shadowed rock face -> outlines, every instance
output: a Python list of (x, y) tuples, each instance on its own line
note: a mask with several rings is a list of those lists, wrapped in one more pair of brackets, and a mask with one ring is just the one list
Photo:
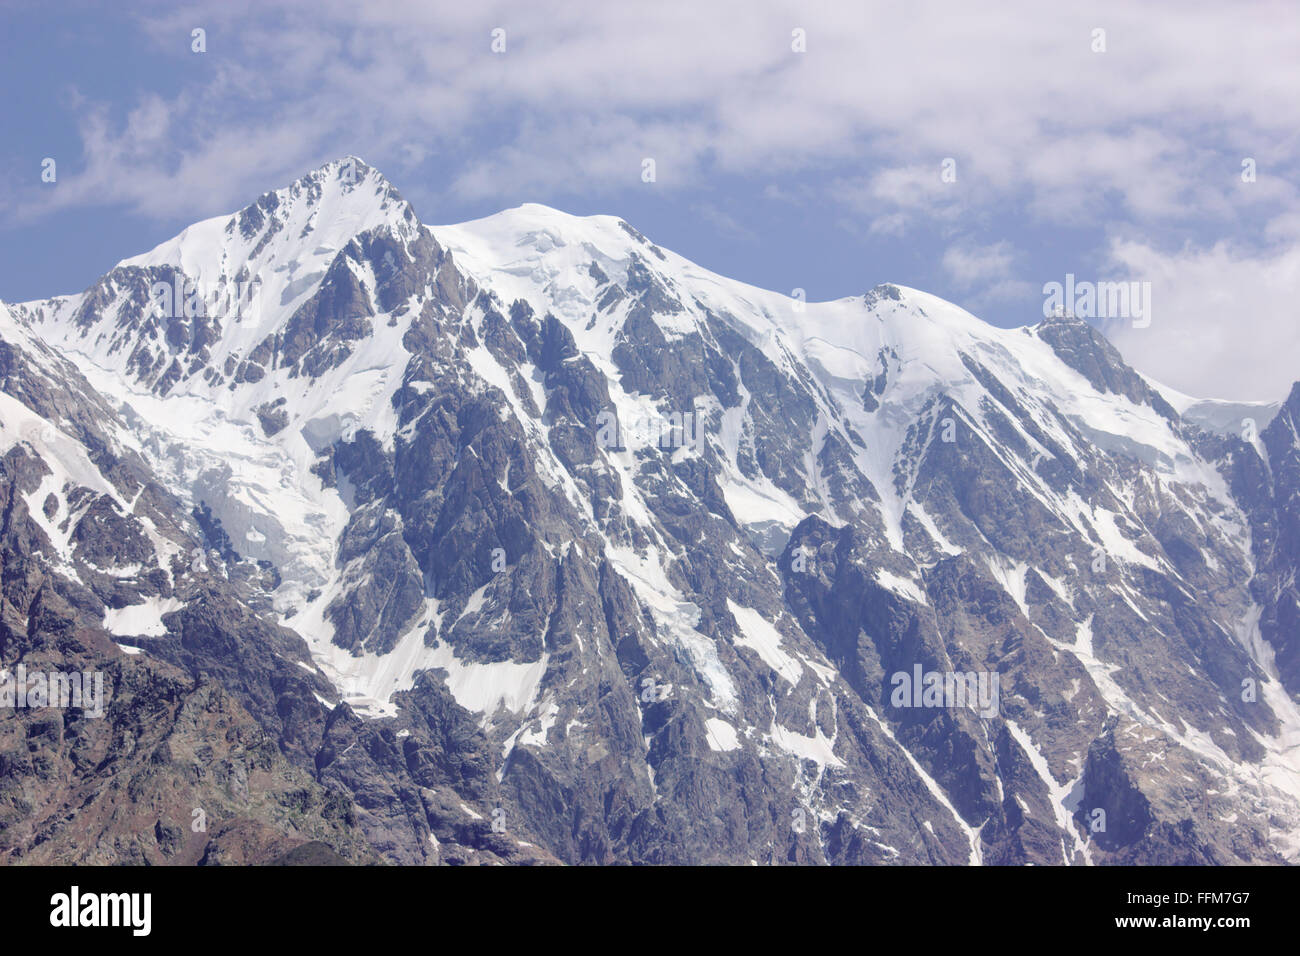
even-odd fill
[[(75, 297), (15, 308), (0, 343), (0, 482), (5, 508), (0, 664), (42, 660), (101, 666), (123, 687), (103, 719), (0, 714), (0, 849), (12, 859), (180, 862), (614, 863), (1273, 863), (1296, 856), (1300, 802), (1278, 782), (1300, 780), (1281, 740), (1297, 724), (1300, 390), (1252, 444), (1186, 423), (1088, 324), (1064, 319), (1002, 332), (924, 294), (885, 285), (857, 299), (806, 305), (707, 276), (616, 219), (577, 219), (532, 205), (465, 226), (427, 229), (373, 169), (328, 166), (208, 230), (220, 271), (192, 247), (184, 258), (203, 274), (275, 291), (258, 316), (176, 330), (152, 321), (138, 290), (180, 261), (180, 246), (165, 245)], [(81, 351), (101, 394), (42, 340)], [(164, 396), (147, 416), (117, 381)], [(189, 829), (189, 805), (213, 807), (207, 837)], [(975, 707), (952, 695), (967, 687), (994, 693)]]
[(1052, 317), (1044, 320), (1034, 331), (1039, 338), (1049, 343), (1063, 362), (1083, 375), (1096, 390), (1124, 396), (1134, 402), (1150, 404), (1160, 415), (1174, 422), (1178, 417), (1173, 408), (1133, 370), (1124, 363), (1119, 353), (1097, 329), (1082, 319), (1071, 317)]
[(1268, 470), (1261, 468), (1256, 447), (1236, 445), (1233, 456), (1244, 457), (1243, 497), (1249, 504), (1259, 571), (1251, 589), (1263, 607), (1259, 630), (1276, 651), (1277, 668), (1292, 696), (1300, 694), (1300, 594), (1297, 590), (1295, 570), (1300, 563), (1300, 384), (1293, 388), (1285, 404), (1261, 435)]

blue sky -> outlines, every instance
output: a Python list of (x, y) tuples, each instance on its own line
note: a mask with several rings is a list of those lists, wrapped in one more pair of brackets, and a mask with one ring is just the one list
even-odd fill
[[(999, 3), (996, 10), (955, 3), (557, 3), (364, 3), (64, 4), (59, 11), (19, 0), (0, 11), (5, 134), (0, 149), (0, 300), (19, 301), (83, 289), (119, 260), (150, 248), (196, 220), (235, 210), (330, 159), (353, 153), (382, 170), (430, 225), (463, 221), (526, 202), (623, 217), (655, 241), (725, 275), (814, 300), (856, 295), (886, 280), (933, 291), (1002, 326), (1024, 325), (1041, 318), (1046, 282), (1127, 280), (1151, 283), (1151, 323), (1143, 328), (1122, 317), (1096, 320), (1138, 369), (1191, 395), (1277, 400), (1300, 375), (1300, 19), (1289, 4), (1151, 3)], [(56, 182), (40, 179), (46, 157), (56, 161)], [(192, 52), (194, 29), (204, 29), (206, 52)], [(643, 182), (644, 159), (655, 160), (655, 182)], [(491, 49), (497, 28), (504, 29), (505, 51)]]

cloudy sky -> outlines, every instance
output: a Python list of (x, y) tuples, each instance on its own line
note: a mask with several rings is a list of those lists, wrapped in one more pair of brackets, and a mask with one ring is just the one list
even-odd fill
[[(1041, 319), (1047, 282), (1149, 281), (1150, 319), (1095, 318), (1136, 368), (1191, 395), (1260, 400), (1281, 399), (1300, 374), (1300, 22), (1292, 3), (832, 3), (718, 2), (359, 2), (64, 5), (8, 0), (0, 14), (4, 115), (0, 155), (0, 299), (18, 301), (82, 289), (119, 260), (153, 246), (195, 220), (232, 211), (331, 159), (354, 153), (382, 170), (430, 225), (462, 221), (531, 201), (579, 214), (616, 213), (656, 241), (718, 272), (815, 301), (855, 295), (887, 280), (937, 293), (1004, 327)], [(55, 182), (41, 180), (45, 159), (55, 159)]]

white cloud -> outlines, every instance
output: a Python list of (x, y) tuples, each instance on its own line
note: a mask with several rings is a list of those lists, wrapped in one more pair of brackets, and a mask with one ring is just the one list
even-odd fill
[[(226, 205), (283, 167), (301, 171), (325, 158), (356, 151), (376, 163), (415, 162), (424, 150), (452, 159), (452, 188), (474, 196), (525, 189), (604, 190), (625, 185), (628, 156), (664, 155), (677, 183), (696, 181), (716, 171), (767, 174), (865, 163), (880, 169), (856, 195), (858, 211), (880, 217), (885, 233), (906, 225), (904, 213), (952, 203), (982, 207), (1023, 192), (1032, 210), (1046, 218), (1086, 216), (1098, 196), (1115, 195), (1135, 219), (1196, 214), (1231, 219), (1240, 208), (1230, 201), (1239, 154), (1256, 156), (1282, 182), (1294, 164), (1293, 106), (1300, 96), (1300, 19), (1266, 6), (1249, 15), (1215, 4), (1105, 2), (1077, 14), (1025, 1), (972, 11), (926, 2), (876, 8), (678, 0), (631, 5), (590, 2), (441, 5), (333, 0), (269, 9), (246, 0), (159, 14), (144, 21), (162, 56), (189, 57), (187, 37), (194, 22), (209, 26), (204, 65), (171, 101), (152, 97), (124, 125), (86, 124), (86, 187), (49, 193), (56, 203), (125, 202), (150, 215), (172, 210), (152, 194), (187, 185), (186, 171), (229, 169), (205, 194)], [(937, 163), (948, 155), (958, 160), (959, 181), (937, 194)], [(1091, 30), (1101, 24), (1108, 30), (1108, 52), (1090, 52)], [(499, 25), (508, 31), (505, 54), (490, 53), (490, 31)], [(807, 30), (807, 53), (790, 51), (794, 26)], [(135, 188), (111, 182), (129, 172), (138, 178)], [(157, 153), (137, 147), (146, 141), (166, 145)]]
[(961, 287), (969, 288), (977, 284), (989, 284), (1009, 277), (1015, 255), (1011, 244), (1005, 240), (995, 243), (981, 246), (972, 244), (950, 246), (944, 253), (942, 264), (949, 276)]
[(1300, 377), (1300, 323), (1297, 319), (1297, 305), (1300, 301), (1300, 246), (1294, 245), (1264, 255), (1242, 256), (1225, 241), (1201, 250), (1189, 249), (1168, 255), (1141, 242), (1119, 241), (1111, 246), (1111, 260), (1123, 279), (1151, 282), (1151, 326), (1134, 329), (1130, 323), (1115, 321), (1102, 329), (1133, 367), (1161, 382), (1190, 395), (1238, 400), (1282, 400)]
[(941, 260), (942, 267), (955, 289), (963, 293), (961, 305), (976, 315), (987, 315), (986, 310), (994, 309), (1002, 303), (1023, 303), (1034, 299), (1036, 289), (1031, 283), (1014, 277), (1013, 272), (1019, 253), (1009, 241), (1002, 241), (981, 245), (968, 240), (948, 246)]

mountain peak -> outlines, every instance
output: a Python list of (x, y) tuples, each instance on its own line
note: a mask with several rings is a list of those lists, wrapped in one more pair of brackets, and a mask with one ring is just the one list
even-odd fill
[(868, 309), (872, 308), (881, 302), (888, 301), (903, 302), (903, 289), (895, 284), (887, 283), (877, 284), (862, 297)]
[(1098, 392), (1122, 395), (1137, 404), (1148, 404), (1169, 421), (1176, 421), (1178, 416), (1168, 402), (1125, 362), (1120, 354), (1098, 329), (1083, 319), (1062, 312), (1046, 318), (1031, 329), (1031, 333), (1049, 345), (1061, 360), (1085, 377)]
[(1057, 327), (1073, 328), (1084, 327), (1090, 327), (1086, 320), (1062, 309), (1058, 309), (1050, 315), (1046, 315), (1042, 321), (1032, 327), (1035, 331), (1046, 328)]
[(414, 211), (393, 185), (380, 171), (357, 156), (349, 155), (329, 162), (309, 172), (287, 187), (265, 193), (257, 202), (236, 214), (241, 220), (241, 232), (247, 232), (249, 219), (255, 221), (260, 218), (251, 210), (270, 212), (300, 204), (310, 208), (323, 207), (332, 215), (346, 219), (358, 218), (369, 227), (380, 224), (417, 223)]
[(389, 228), (408, 238), (421, 227), (412, 207), (380, 172), (356, 156), (345, 156), (312, 170), (288, 186), (266, 192), (253, 203), (237, 212), (198, 222), (148, 252), (123, 260), (117, 267), (175, 267), (201, 283), (216, 283), (247, 270), (251, 273), (303, 262), (305, 249), (308, 258), (333, 255), (356, 236), (373, 229)]
[(396, 194), (396, 189), (380, 170), (372, 166), (356, 155), (350, 154), (330, 161), (312, 170), (301, 177), (287, 189), (305, 188), (315, 183), (324, 186), (335, 183), (341, 188), (349, 191), (370, 182)]

